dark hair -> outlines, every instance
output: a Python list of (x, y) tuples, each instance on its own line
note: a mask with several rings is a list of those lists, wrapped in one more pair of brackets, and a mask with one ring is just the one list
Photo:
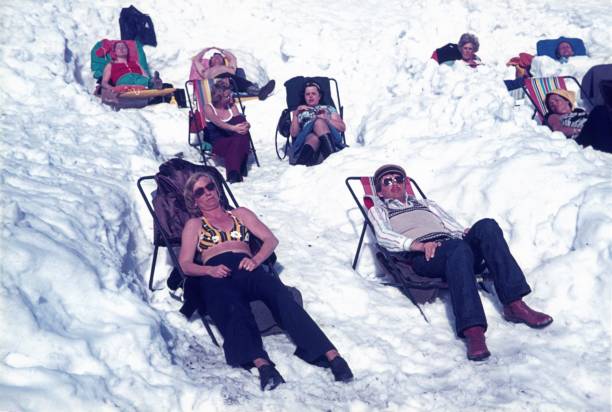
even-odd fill
[(305, 104), (305, 92), (307, 87), (313, 87), (317, 88), (318, 91), (320, 96), (320, 102), (323, 100), (324, 96), (324, 92), (320, 84), (313, 80), (306, 80), (304, 83), (301, 94), (301, 104)]
[(555, 49), (555, 55), (557, 59), (560, 59), (561, 57), (559, 53), (559, 49), (562, 44), (564, 43), (569, 45), (572, 51), (573, 54), (574, 52), (574, 50), (572, 45), (569, 41), (565, 40), (561, 40), (557, 45)]

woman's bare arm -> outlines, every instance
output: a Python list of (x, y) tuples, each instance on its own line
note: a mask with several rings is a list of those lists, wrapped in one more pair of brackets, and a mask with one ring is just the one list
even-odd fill
[(111, 71), (111, 67), (112, 63), (110, 61), (105, 67), (103, 73), (101, 81), (101, 87), (107, 89), (112, 89), (112, 85), (110, 85)]
[(260, 249), (251, 259), (259, 266), (271, 255), (278, 244), (278, 240), (268, 227), (262, 222), (258, 218), (252, 211), (243, 207), (239, 207), (232, 212), (246, 225), (250, 232), (262, 241), (262, 244)]
[(572, 127), (565, 126), (562, 124), (560, 116), (556, 114), (553, 114), (548, 117), (547, 123), (551, 130), (561, 132), (567, 136), (565, 137), (570, 137), (575, 134), (580, 132), (580, 129)]

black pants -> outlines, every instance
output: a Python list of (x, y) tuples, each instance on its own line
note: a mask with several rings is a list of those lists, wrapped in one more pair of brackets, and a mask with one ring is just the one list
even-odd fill
[(211, 266), (223, 264), (231, 269), (231, 275), (225, 278), (215, 278), (208, 276), (188, 277), (186, 287), (192, 289), (190, 294), (199, 298), (200, 302), (199, 311), (205, 310), (219, 329), (224, 339), (223, 346), (227, 363), (232, 366), (250, 366), (255, 358), (270, 359), (263, 347), (263, 342), (249, 304), (252, 300), (262, 300), (269, 308), (278, 324), (287, 332), (297, 347), (296, 355), (308, 362), (314, 363), (328, 351), (334, 349), (333, 345), (304, 309), (296, 303), (290, 292), (277, 276), (267, 273), (260, 267), (252, 272), (238, 269), (239, 262), (247, 255), (238, 253), (226, 252), (211, 259), (205, 264)]
[(464, 329), (474, 326), (483, 326), (486, 330), (487, 324), (476, 282), (474, 267), (484, 258), (493, 280), (495, 288), (501, 302), (507, 304), (520, 298), (531, 291), (522, 271), (513, 257), (505, 240), (501, 229), (494, 219), (483, 219), (475, 223), (463, 239), (451, 239), (443, 241), (436, 250), (433, 258), (427, 261), (423, 253), (413, 254), (410, 259), (412, 267), (418, 275), (429, 277), (442, 277), (447, 281), (455, 320), (457, 335), (461, 336)]

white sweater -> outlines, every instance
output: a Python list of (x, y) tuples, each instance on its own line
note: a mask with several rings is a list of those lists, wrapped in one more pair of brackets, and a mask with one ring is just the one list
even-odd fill
[[(368, 213), (369, 218), (374, 228), (376, 238), (378, 243), (386, 249), (392, 252), (397, 252), (408, 251), (411, 245), (415, 239), (394, 231), (390, 222), (388, 210), (397, 210), (404, 209), (408, 206), (399, 200), (393, 199), (388, 199), (383, 202), (377, 201)], [(429, 212), (439, 219), (442, 226), (448, 230), (450, 236), (456, 238), (462, 238), (464, 229), (460, 224), (433, 201), (426, 199), (419, 199), (419, 203), (426, 206)], [(407, 196), (406, 201), (415, 199)]]

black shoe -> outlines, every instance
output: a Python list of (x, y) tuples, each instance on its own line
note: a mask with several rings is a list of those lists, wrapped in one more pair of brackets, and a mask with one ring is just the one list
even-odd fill
[(345, 382), (349, 382), (353, 380), (353, 374), (350, 368), (345, 360), (341, 356), (337, 356), (332, 360), (330, 362), (331, 371), (334, 376), (335, 381)]
[(264, 100), (271, 94), (275, 87), (275, 80), (271, 80), (259, 90), (258, 95), (258, 99), (262, 101)]
[(275, 367), (269, 364), (267, 364), (258, 368), (259, 372), (260, 386), (261, 390), (264, 391), (268, 390), (270, 391), (275, 389), (279, 385), (286, 382), (285, 381), (278, 371), (275, 368)]
[(305, 144), (302, 149), (296, 162), (298, 164), (307, 165), (311, 165), (313, 158), (315, 153), (311, 145)]
[(230, 171), (228, 174), (227, 178), (227, 182), (232, 183), (242, 182), (243, 179), (242, 178), (241, 174), (237, 171)]
[(334, 149), (331, 141), (332, 137), (329, 133), (328, 133), (318, 137), (320, 142), (319, 151), (323, 158), (323, 160), (327, 158), (328, 156), (334, 152)]

